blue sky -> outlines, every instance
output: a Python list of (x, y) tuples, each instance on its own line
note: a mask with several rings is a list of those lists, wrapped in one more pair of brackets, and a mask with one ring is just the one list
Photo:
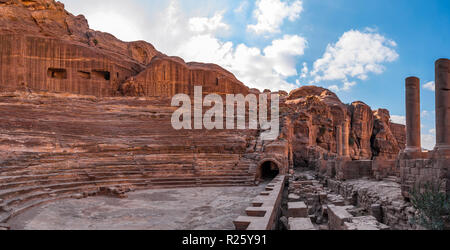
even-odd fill
[(344, 103), (360, 100), (370, 105), (372, 109), (385, 108), (390, 110), (394, 121), (404, 122), (404, 79), (409, 76), (417, 76), (422, 80), (423, 146), (430, 149), (434, 146), (434, 93), (433, 89), (434, 73), (434, 62), (440, 58), (450, 58), (450, 0), (421, 1), (417, 0), (251, 0), (131, 0), (126, 2), (119, 0), (102, 1), (92, 0), (62, 0), (68, 10), (74, 14), (84, 14), (89, 21), (91, 28), (109, 32), (124, 40), (145, 40), (155, 45), (157, 49), (167, 54), (181, 56), (187, 61), (199, 61), (216, 63), (231, 71), (248, 86), (261, 89), (290, 90), (302, 85), (312, 84), (329, 88), (336, 92)]

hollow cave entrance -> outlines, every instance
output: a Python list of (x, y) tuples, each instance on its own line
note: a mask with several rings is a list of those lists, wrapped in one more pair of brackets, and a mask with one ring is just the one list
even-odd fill
[(48, 77), (56, 79), (67, 79), (67, 71), (66, 69), (58, 68), (48, 68), (47, 73)]
[(92, 74), (95, 79), (100, 79), (108, 81), (111, 79), (111, 75), (109, 71), (97, 70), (92, 70)]
[(262, 164), (260, 168), (260, 178), (265, 181), (269, 181), (273, 179), (277, 176), (278, 176), (280, 172), (279, 169), (278, 165), (276, 163), (269, 161), (267, 161)]

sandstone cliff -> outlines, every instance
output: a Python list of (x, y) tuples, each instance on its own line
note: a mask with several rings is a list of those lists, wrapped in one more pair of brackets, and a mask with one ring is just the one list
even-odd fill
[[(344, 152), (338, 152), (340, 144), (346, 144), (343, 138), (347, 138), (348, 156), (354, 160), (364, 160), (376, 158), (389, 159), (396, 159), (400, 150), (404, 148), (405, 126), (391, 123), (389, 112), (385, 110), (372, 111), (370, 107), (364, 103), (359, 101), (348, 105), (343, 104), (336, 95), (329, 90), (313, 86), (306, 86), (291, 92), (287, 99), (283, 114), (293, 120), (293, 141), (294, 161), (296, 166), (306, 166), (311, 162), (320, 159), (333, 158), (344, 154)], [(349, 130), (342, 129), (347, 122)], [(344, 145), (341, 150), (346, 150)]]
[(130, 42), (121, 41), (110, 34), (97, 31), (90, 29), (87, 21), (83, 15), (75, 16), (66, 11), (62, 3), (51, 0), (0, 0), (0, 54), (1, 58), (0, 79), (0, 90), (9, 90), (22, 89), (36, 91), (65, 92), (103, 97), (110, 96), (136, 95), (157, 96), (171, 96), (174, 90), (189, 94), (188, 90), (194, 82), (203, 85), (206, 89), (228, 91), (227, 93), (239, 93), (248, 91), (247, 87), (239, 81), (230, 73), (216, 65), (196, 63), (186, 63), (181, 59), (166, 56), (158, 51), (150, 44), (144, 41)]

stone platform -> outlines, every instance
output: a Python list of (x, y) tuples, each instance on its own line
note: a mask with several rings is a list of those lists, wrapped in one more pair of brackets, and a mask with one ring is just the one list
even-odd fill
[(264, 185), (257, 187), (235, 187), (201, 188), (171, 189), (151, 190), (128, 193), (128, 198), (122, 199), (100, 196), (77, 200), (73, 199), (62, 200), (33, 208), (12, 219), (8, 222), (12, 230), (96, 230), (196, 230), (234, 230), (233, 220), (242, 213), (252, 199), (264, 189)]

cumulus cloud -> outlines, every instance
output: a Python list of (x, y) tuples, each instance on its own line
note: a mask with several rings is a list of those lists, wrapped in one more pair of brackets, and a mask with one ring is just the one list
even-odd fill
[(328, 45), (325, 53), (321, 58), (314, 62), (313, 68), (311, 72), (311, 77), (313, 77), (313, 83), (317, 83), (323, 81), (342, 81), (343, 85), (340, 87), (336, 85), (331, 86), (336, 90), (347, 90), (356, 85), (355, 80), (364, 80), (368, 79), (370, 73), (379, 74), (383, 73), (385, 69), (384, 63), (396, 61), (399, 56), (394, 48), (398, 45), (395, 42), (379, 34), (366, 29), (365, 31), (351, 30), (344, 33), (339, 39), (337, 43)]
[[(223, 21), (223, 12), (216, 13), (211, 17), (183, 17), (177, 5), (177, 1), (172, 1), (172, 3), (163, 15), (168, 19), (172, 19), (171, 27), (173, 27), (177, 30), (183, 30), (183, 27), (188, 27), (189, 32), (166, 32), (167, 36), (163, 39), (171, 40), (166, 42), (160, 42), (164, 52), (171, 54), (180, 56), (187, 61), (192, 61), (216, 63), (235, 74), (237, 78), (251, 88), (268, 89), (275, 91), (280, 90), (285, 90), (289, 91), (297, 87), (293, 84), (289, 83), (286, 79), (291, 76), (297, 75), (296, 64), (295, 58), (304, 54), (307, 43), (306, 39), (297, 35), (286, 35), (279, 39), (273, 40), (271, 44), (262, 50), (260, 48), (248, 46), (245, 44), (236, 44), (230, 41), (224, 41), (216, 36), (216, 32), (230, 26)], [(166, 19), (162, 19), (160, 22), (164, 23)], [(170, 47), (166, 46), (170, 43)]]
[(294, 21), (298, 19), (300, 15), (303, 10), (303, 5), (302, 1), (298, 0), (293, 2), (289, 2), (278, 0), (258, 0), (256, 3), (256, 10), (254, 11), (254, 15), (258, 23), (254, 24), (248, 25), (248, 29), (258, 34), (271, 33), (276, 33), (280, 32), (280, 27), (283, 23), (285, 19), (289, 19), (289, 21)]
[(274, 70), (280, 74), (284, 76), (292, 76), (297, 75), (297, 71), (295, 67), (296, 61), (294, 56), (298, 56), (303, 55), (306, 47), (307, 43), (306, 39), (297, 35), (284, 35), (283, 38), (272, 41), (272, 44), (264, 49), (264, 53), (266, 57), (274, 61)]
[(213, 36), (207, 35), (193, 37), (180, 49), (179, 53), (185, 57), (195, 61), (210, 61), (218, 63), (235, 74), (238, 78), (250, 87), (254, 88), (275, 90), (285, 90), (290, 91), (297, 86), (286, 81), (286, 78), (297, 75), (295, 56), (303, 55), (307, 43), (305, 39), (299, 36), (293, 36), (287, 35), (282, 38), (274, 40), (271, 45), (267, 46), (264, 50), (254, 47), (250, 47), (244, 44), (235, 45), (231, 42), (222, 42)]
[(404, 116), (395, 115), (391, 115), (391, 122), (399, 124), (406, 125), (406, 117)]
[(433, 81), (431, 81), (423, 85), (423, 88), (427, 90), (433, 91), (434, 93), (435, 89), (435, 82)]
[(229, 30), (230, 26), (227, 24), (223, 22), (223, 12), (217, 12), (214, 16), (210, 18), (206, 17), (194, 17), (189, 19), (189, 27), (191, 31), (198, 33), (203, 33), (207, 32), (208, 33), (215, 32), (219, 30)]

